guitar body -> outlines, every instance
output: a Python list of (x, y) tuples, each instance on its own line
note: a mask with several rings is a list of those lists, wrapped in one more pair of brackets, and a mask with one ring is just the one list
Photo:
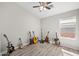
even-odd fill
[(33, 44), (33, 38), (31, 38), (31, 32), (29, 30), (29, 39), (30, 41), (29, 45)]
[(31, 44), (34, 44), (34, 36), (31, 40)]
[(22, 42), (21, 38), (19, 38), (18, 44), (18, 48), (21, 49), (23, 45)]
[(41, 39), (40, 43), (44, 43), (43, 37), (41, 37)]
[(60, 43), (59, 39), (57, 35), (57, 31), (56, 34), (56, 38), (54, 40), (56, 45), (60, 45)]
[(48, 30), (45, 40), (45, 42), (49, 43), (49, 39), (48, 34), (49, 36), (49, 32)]
[(34, 43), (35, 45), (38, 41), (37, 37), (35, 35), (34, 37)]
[(30, 39), (30, 41), (29, 45), (33, 44), (32, 43), (32, 39)]
[(45, 41), (45, 42), (49, 43), (49, 39), (48, 36), (46, 36)]

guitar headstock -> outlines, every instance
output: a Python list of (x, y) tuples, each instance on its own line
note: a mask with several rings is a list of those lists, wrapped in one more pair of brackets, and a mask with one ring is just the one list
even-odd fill
[(7, 38), (7, 35), (5, 34), (2, 35), (6, 38)]
[(34, 35), (34, 31), (32, 31), (33, 33)]

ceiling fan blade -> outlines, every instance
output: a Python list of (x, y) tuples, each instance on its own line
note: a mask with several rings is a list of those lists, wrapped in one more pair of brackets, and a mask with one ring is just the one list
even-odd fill
[(45, 6), (47, 10), (48, 9), (52, 9), (49, 7)]
[(33, 6), (33, 8), (36, 8), (41, 6)]
[(51, 2), (45, 2), (48, 4), (53, 3)]
[(51, 8), (55, 7), (53, 5), (53, 4), (48, 6)]

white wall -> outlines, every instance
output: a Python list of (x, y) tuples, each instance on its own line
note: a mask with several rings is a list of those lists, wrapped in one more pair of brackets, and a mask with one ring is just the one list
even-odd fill
[(0, 40), (0, 57), (1, 55), (1, 38)]
[(62, 45), (76, 49), (78, 49), (79, 51), (79, 9), (77, 10), (75, 10), (64, 13), (52, 16), (45, 18), (41, 19), (42, 27), (44, 39), (47, 32), (48, 31), (50, 31), (49, 37), (51, 40), (54, 36), (55, 38), (55, 32), (58, 32), (58, 34), (60, 30), (59, 29), (59, 24), (60, 26), (59, 21), (61, 19), (63, 19), (75, 16), (77, 17), (77, 22), (78, 20), (77, 25), (77, 29), (76, 33), (77, 37), (76, 35), (76, 40), (62, 39), (61, 40), (60, 35), (59, 37), (61, 42), (61, 46)]
[(35, 34), (38, 36), (40, 36), (40, 32), (41, 34), (40, 29), (40, 20), (35, 17), (34, 16), (30, 14), (22, 8), (15, 3), (0, 3), (0, 34), (1, 44), (2, 42), (1, 46), (1, 50), (4, 51), (6, 50), (6, 43), (7, 45), (6, 39), (1, 35), (5, 33), (5, 35), (6, 33), (9, 39), (16, 48), (17, 45), (18, 39), (20, 36), (24, 45), (27, 43), (28, 39), (28, 33), (27, 35), (28, 31), (35, 31)]

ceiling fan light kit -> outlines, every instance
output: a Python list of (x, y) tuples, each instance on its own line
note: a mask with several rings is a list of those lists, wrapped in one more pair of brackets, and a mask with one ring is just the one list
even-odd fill
[[(40, 12), (43, 11), (50, 10), (52, 8), (50, 6), (52, 2), (39, 2), (40, 5), (39, 6), (37, 5), (38, 6), (33, 6), (33, 8), (39, 8)], [(52, 6), (53, 6), (53, 5), (52, 4)]]
[(39, 8), (40, 10), (44, 10), (42, 9), (45, 7), (41, 6)]
[(45, 12), (47, 9), (45, 7), (41, 6), (39, 8), (40, 11), (44, 10)]

